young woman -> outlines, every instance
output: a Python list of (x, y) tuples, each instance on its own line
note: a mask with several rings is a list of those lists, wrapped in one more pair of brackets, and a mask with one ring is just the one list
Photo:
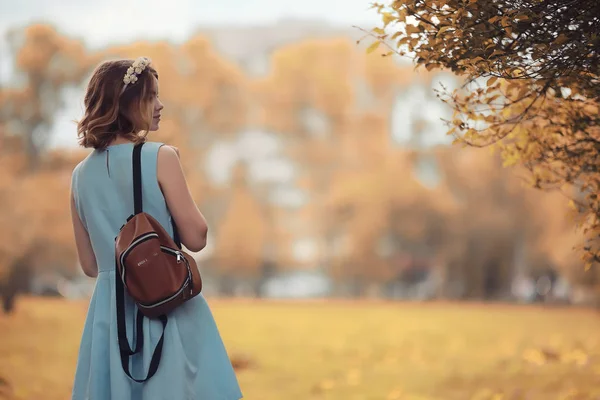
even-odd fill
[[(184, 303), (168, 315), (160, 364), (155, 375), (143, 384), (128, 378), (121, 364), (118, 340), (115, 297), (115, 237), (126, 220), (133, 212), (132, 167), (132, 152), (136, 143), (144, 142), (141, 156), (144, 211), (153, 216), (172, 235), (171, 217), (175, 220), (182, 243), (192, 251), (201, 251), (206, 244), (207, 224), (194, 202), (187, 186), (176, 149), (160, 143), (146, 142), (148, 132), (158, 130), (163, 106), (158, 96), (158, 76), (149, 59), (142, 57), (135, 60), (107, 61), (98, 66), (90, 80), (85, 97), (85, 115), (78, 125), (78, 135), (82, 146), (95, 149), (73, 170), (71, 204), (74, 233), (81, 266), (86, 275), (97, 278), (83, 331), (72, 394), (72, 400), (239, 400), (242, 396), (235, 374), (208, 305), (201, 294)], [(143, 318), (144, 343), (142, 351), (131, 358), (130, 370), (134, 378), (143, 379), (147, 374), (153, 350), (162, 333), (163, 326), (159, 320)], [(130, 346), (134, 343), (136, 305), (126, 294), (126, 323)]]

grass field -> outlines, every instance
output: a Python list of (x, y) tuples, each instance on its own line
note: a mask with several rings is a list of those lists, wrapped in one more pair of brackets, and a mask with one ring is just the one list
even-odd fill
[[(246, 400), (293, 400), (316, 399), (345, 400), (446, 399), (450, 400), (519, 399), (537, 400), (560, 399), (600, 399), (600, 320), (595, 312), (576, 309), (553, 309), (513, 306), (458, 304), (403, 304), (368, 302), (270, 302), (209, 300), (231, 357), (238, 366), (238, 376)], [(21, 301), (15, 314), (0, 316), (0, 398), (24, 400), (70, 400), (70, 390), (81, 329), (87, 306), (86, 302), (72, 302), (28, 298)]]

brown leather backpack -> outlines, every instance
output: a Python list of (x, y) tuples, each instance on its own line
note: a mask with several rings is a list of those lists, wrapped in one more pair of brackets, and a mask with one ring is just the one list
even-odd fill
[[(136, 382), (143, 382), (151, 378), (157, 370), (161, 355), (164, 335), (168, 319), (167, 314), (186, 301), (198, 295), (202, 288), (202, 280), (195, 260), (181, 248), (176, 225), (173, 220), (173, 239), (156, 219), (143, 211), (142, 196), (141, 161), (142, 143), (134, 146), (132, 157), (134, 202), (134, 213), (121, 228), (115, 240), (116, 260), (116, 288), (117, 326), (122, 365), (127, 375)], [(129, 357), (141, 351), (143, 340), (142, 321), (144, 317), (160, 319), (163, 325), (163, 333), (157, 344), (151, 360), (148, 376), (144, 379), (139, 380), (132, 377), (129, 371)], [(124, 289), (135, 302), (138, 307), (136, 345), (135, 350), (131, 350), (126, 334), (124, 296)]]

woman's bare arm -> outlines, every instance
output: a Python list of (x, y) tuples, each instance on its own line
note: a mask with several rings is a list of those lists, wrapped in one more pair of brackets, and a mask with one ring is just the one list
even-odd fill
[(97, 277), (98, 273), (97, 261), (94, 253), (88, 233), (77, 212), (73, 194), (71, 194), (71, 214), (78, 257), (82, 269), (85, 274), (90, 277)]
[(159, 184), (167, 203), (167, 205), (176, 223), (182, 243), (190, 250), (196, 252), (202, 250), (206, 245), (208, 228), (206, 220), (194, 202), (188, 187), (180, 162), (177, 150), (170, 146), (165, 145), (160, 148), (158, 154), (158, 178)]

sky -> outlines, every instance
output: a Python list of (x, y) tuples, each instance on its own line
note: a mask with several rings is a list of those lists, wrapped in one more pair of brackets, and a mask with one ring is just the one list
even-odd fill
[(17, 0), (0, 0), (0, 32), (4, 33), (8, 28), (37, 21), (48, 21), (56, 24), (65, 33), (77, 35), (91, 46), (103, 46), (110, 43), (141, 38), (150, 39), (166, 38), (175, 41), (182, 41), (199, 26), (267, 24), (290, 18), (321, 20), (340, 26), (350, 26), (354, 24), (374, 23), (378, 21), (376, 13), (369, 9), (371, 0), (172, 0)]

